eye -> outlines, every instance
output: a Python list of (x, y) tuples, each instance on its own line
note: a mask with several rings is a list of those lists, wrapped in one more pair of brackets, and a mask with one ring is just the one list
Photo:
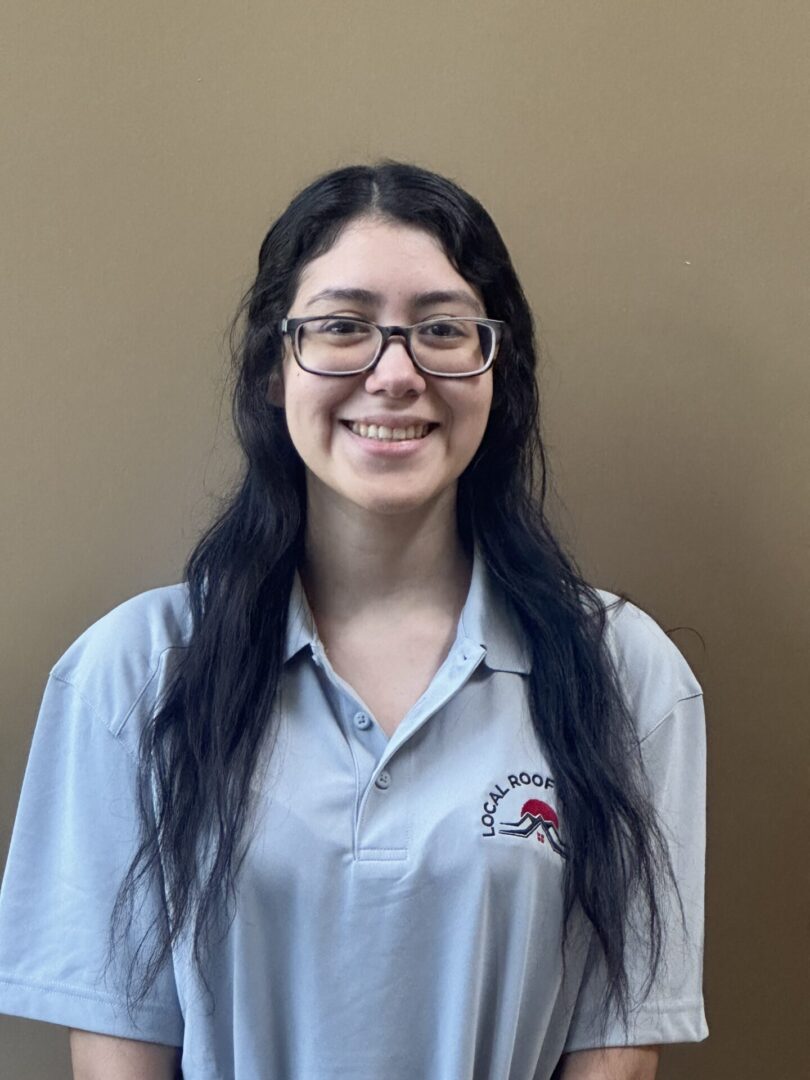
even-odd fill
[(470, 337), (471, 329), (469, 324), (454, 319), (443, 319), (423, 324), (419, 329), (419, 338), (426, 342), (434, 344), (445, 343), (450, 344)]
[(369, 334), (373, 328), (367, 323), (347, 318), (333, 317), (310, 324), (314, 332), (321, 334), (326, 334), (334, 336), (355, 335)]
[(462, 332), (462, 326), (455, 321), (447, 320), (441, 320), (428, 325), (427, 330), (435, 336), (456, 336)]

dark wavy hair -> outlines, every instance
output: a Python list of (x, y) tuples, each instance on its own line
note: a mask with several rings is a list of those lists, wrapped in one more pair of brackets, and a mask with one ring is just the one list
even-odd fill
[[(273, 746), (289, 596), (304, 550), (306, 504), (303, 466), (289, 438), (283, 410), (269, 402), (268, 385), (284, 354), (279, 322), (287, 314), (306, 263), (330, 249), (348, 222), (370, 215), (420, 228), (438, 240), (452, 265), (482, 296), (488, 317), (504, 320), (508, 329), (494, 368), (492, 410), (481, 445), (458, 482), (457, 507), (459, 535), (468, 551), (476, 544), (489, 571), (512, 603), (528, 643), (532, 664), (527, 686), (536, 735), (551, 763), (566, 822), (564, 905), (566, 935), (578, 908), (592, 925), (602, 951), (607, 975), (603, 1015), (615, 1009), (625, 1020), (631, 1006), (625, 948), (629, 935), (639, 931), (648, 948), (648, 991), (661, 958), (660, 882), (672, 872), (665, 844), (645, 790), (638, 738), (603, 636), (607, 619), (604, 604), (553, 535), (544, 512), (547, 487), (546, 457), (541, 437), (532, 315), (506, 248), (494, 223), (480, 203), (450, 180), (412, 165), (386, 161), (378, 166), (347, 166), (317, 179), (296, 196), (262, 241), (257, 277), (242, 303), (232, 331), (234, 370), (233, 419), (245, 459), (243, 475), (218, 518), (197, 543), (185, 566), (193, 624), (191, 638), (143, 735), (139, 754), (141, 842), (119, 891), (111, 924), (110, 953), (125, 939), (140, 888), (151, 882), (164, 890), (167, 915), (155, 919), (134, 955), (127, 988), (131, 1007), (142, 1001), (181, 933), (190, 933), (195, 963), (203, 977), (212, 934), (237, 901), (236, 879), (250, 839), (252, 780), (260, 748)], [(630, 911), (641, 912), (639, 923), (628, 923)]]

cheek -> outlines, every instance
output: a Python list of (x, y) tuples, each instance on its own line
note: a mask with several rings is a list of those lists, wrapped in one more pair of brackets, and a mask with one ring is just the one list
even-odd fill
[(301, 384), (300, 373), (296, 365), (286, 361), (283, 370), (283, 390), (284, 406), (288, 430), (293, 443), (300, 456), (305, 459), (308, 455), (307, 451), (308, 435), (312, 430), (312, 425), (307, 416), (307, 407), (312, 398)]
[(463, 427), (469, 438), (480, 441), (486, 427), (491, 409), (492, 399), (492, 383), (490, 378), (486, 384), (477, 388), (477, 392), (471, 400), (460, 402), (457, 415), (464, 419)]
[(336, 431), (336, 418), (339, 413), (339, 405), (344, 395), (326, 379), (311, 375), (295, 367), (285, 371), (285, 400), (288, 427), (295, 442), (314, 448), (327, 448)]

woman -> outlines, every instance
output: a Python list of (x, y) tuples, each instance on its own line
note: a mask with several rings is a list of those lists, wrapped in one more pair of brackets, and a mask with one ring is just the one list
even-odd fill
[(701, 991), (704, 756), (701, 688), (678, 651), (647, 614), (584, 582), (549, 530), (533, 470), (542, 465), (531, 314), (498, 231), (479, 203), (448, 180), (412, 166), (391, 163), (333, 171), (298, 195), (266, 236), (238, 344), (234, 418), (246, 461), (242, 485), (189, 559), (186, 583), (137, 596), (99, 621), (72, 646), (51, 673), (31, 754), (0, 907), (0, 1005), (8, 1011), (70, 1026), (76, 1077), (157, 1077), (214, 1078), (516, 1080), (654, 1077), (659, 1044), (705, 1037)]

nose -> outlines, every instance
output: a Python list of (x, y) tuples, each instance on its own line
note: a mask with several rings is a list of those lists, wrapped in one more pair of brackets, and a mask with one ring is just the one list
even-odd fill
[(368, 393), (387, 392), (391, 397), (415, 396), (422, 393), (426, 388), (426, 382), (422, 373), (417, 369), (408, 352), (404, 338), (393, 335), (385, 345), (376, 366), (367, 376), (365, 385)]

